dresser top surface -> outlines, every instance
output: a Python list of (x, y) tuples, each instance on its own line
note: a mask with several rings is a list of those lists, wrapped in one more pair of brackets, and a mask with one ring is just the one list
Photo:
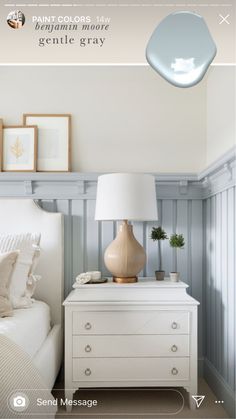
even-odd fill
[(122, 289), (152, 288), (158, 289), (173, 288), (179, 289), (182, 288), (188, 288), (188, 284), (185, 283), (181, 281), (177, 282), (173, 282), (168, 278), (166, 278), (162, 281), (158, 281), (153, 277), (140, 277), (136, 283), (124, 283), (122, 284), (113, 282), (112, 278), (108, 278), (108, 282), (104, 283), (92, 284), (87, 283), (87, 284), (80, 285), (79, 284), (78, 289), (105, 288), (113, 288), (111, 289), (120, 288), (118, 289), (124, 288)]
[(113, 303), (113, 302), (120, 303), (126, 302), (132, 303), (144, 301), (148, 303), (155, 302), (166, 303), (171, 302), (186, 303), (195, 305), (199, 303), (186, 292), (188, 285), (183, 282), (173, 282), (167, 278), (162, 281), (158, 281), (154, 278), (139, 278), (138, 282), (130, 284), (122, 284), (114, 283), (110, 277), (107, 283), (97, 284), (88, 284), (80, 285), (68, 295), (64, 303), (66, 305), (77, 302), (92, 303), (98, 302)]

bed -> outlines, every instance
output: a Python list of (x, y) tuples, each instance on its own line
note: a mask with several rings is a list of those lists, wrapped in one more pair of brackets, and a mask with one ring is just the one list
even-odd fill
[(62, 332), (62, 305), (64, 284), (63, 281), (63, 273), (64, 269), (63, 264), (64, 255), (63, 242), (63, 216), (59, 213), (49, 213), (41, 209), (34, 201), (27, 199), (0, 199), (0, 234), (15, 234), (27, 232), (33, 233), (37, 232), (41, 232), (41, 254), (39, 263), (37, 269), (37, 273), (41, 275), (42, 279), (38, 282), (34, 297), (36, 301), (31, 308), (14, 310), (14, 315), (11, 317), (0, 319), (0, 333), (13, 342), (29, 356), (40, 375), (47, 389), (52, 390), (62, 362), (63, 345)]
[(15, 309), (12, 317), (0, 318), (0, 334), (3, 334), (20, 346), (32, 359), (34, 359), (47, 337), (51, 330), (50, 313), (50, 307), (44, 302), (36, 300), (30, 308), (24, 309)]

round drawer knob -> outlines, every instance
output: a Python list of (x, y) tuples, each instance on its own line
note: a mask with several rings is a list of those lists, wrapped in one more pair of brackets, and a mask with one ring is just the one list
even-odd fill
[(85, 373), (86, 376), (90, 376), (91, 375), (91, 371), (90, 368), (86, 368), (84, 373)]
[(176, 322), (173, 322), (171, 326), (173, 330), (174, 329), (177, 329), (178, 325)]
[(173, 345), (171, 348), (172, 353), (173, 352), (177, 352), (178, 348), (176, 345)]
[(178, 372), (177, 368), (172, 368), (171, 372), (173, 376), (174, 375), (177, 375), (178, 373)]
[(90, 345), (86, 345), (85, 348), (85, 352), (88, 352), (86, 353), (91, 352), (92, 349)]
[(87, 322), (85, 325), (85, 329), (88, 330), (90, 330), (92, 327), (91, 323)]

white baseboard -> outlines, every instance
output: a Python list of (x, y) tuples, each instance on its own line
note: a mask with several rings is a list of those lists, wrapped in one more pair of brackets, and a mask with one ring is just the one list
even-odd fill
[(207, 382), (219, 400), (224, 400), (224, 407), (227, 412), (231, 418), (235, 418), (236, 411), (235, 400), (235, 396), (234, 392), (212, 364), (205, 357), (204, 364), (204, 377)]

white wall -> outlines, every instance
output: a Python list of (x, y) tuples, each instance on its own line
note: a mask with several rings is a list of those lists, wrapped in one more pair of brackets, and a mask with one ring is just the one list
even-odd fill
[(236, 115), (235, 101), (236, 93), (236, 67), (215, 67), (210, 69), (208, 78), (207, 79), (207, 128), (206, 151), (206, 164), (208, 165), (218, 158), (236, 144), (236, 127), (235, 123)]
[(148, 67), (36, 67), (0, 67), (0, 117), (4, 118), (5, 125), (21, 123), (23, 113), (71, 113), (73, 117), (73, 134), (72, 149), (73, 170), (89, 172), (116, 171), (184, 172), (197, 172), (205, 166), (206, 102), (206, 81), (191, 89), (179, 89), (170, 85)]

